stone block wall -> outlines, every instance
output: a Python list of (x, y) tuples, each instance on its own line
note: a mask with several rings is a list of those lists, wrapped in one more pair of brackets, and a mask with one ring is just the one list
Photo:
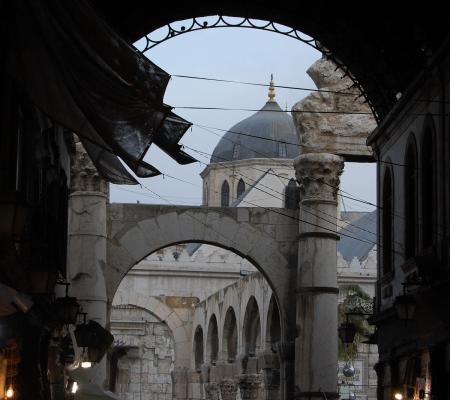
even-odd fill
[(164, 323), (146, 311), (132, 306), (113, 307), (111, 322), (111, 331), (116, 339), (113, 346), (123, 348), (126, 354), (120, 357), (117, 362), (117, 368), (115, 390), (122, 400), (171, 400), (173, 389), (172, 374), (175, 359), (174, 342), (170, 328)]

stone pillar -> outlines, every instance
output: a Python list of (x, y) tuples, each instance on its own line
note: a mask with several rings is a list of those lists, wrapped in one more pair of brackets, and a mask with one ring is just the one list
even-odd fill
[(237, 382), (233, 379), (225, 379), (221, 381), (219, 385), (220, 389), (221, 397), (222, 400), (236, 400), (238, 386)]
[[(107, 308), (107, 299), (105, 283), (102, 267), (106, 265), (107, 234), (106, 230), (107, 218), (108, 184), (102, 180), (81, 144), (76, 142), (76, 154), (72, 164), (71, 179), (71, 193), (69, 199), (68, 257), (67, 278), (70, 283), (70, 295), (76, 297), (82, 308), (83, 312), (87, 312), (87, 319), (96, 321), (103, 326), (106, 326)], [(84, 373), (90, 381), (104, 386), (106, 376), (106, 357), (103, 357), (102, 361)]]
[(215, 382), (208, 382), (204, 384), (205, 394), (205, 399), (208, 400), (220, 400), (219, 385)]
[(266, 351), (258, 354), (258, 366), (262, 369), (264, 392), (262, 398), (266, 400), (280, 400), (280, 385), (281, 381), (280, 376), (280, 359), (279, 354), (275, 353), (271, 351)]
[(242, 400), (252, 400), (261, 399), (262, 378), (262, 374), (244, 374), (239, 376), (239, 386)]
[(329, 399), (338, 398), (337, 389), (337, 359), (338, 355), (337, 318), (338, 291), (337, 284), (337, 262), (336, 243), (339, 238), (336, 233), (337, 195), (339, 177), (343, 170), (343, 159), (335, 155), (324, 153), (301, 154), (294, 162), (297, 180), (300, 186), (299, 233), (299, 257), (297, 287), (296, 317), (298, 334), (295, 345), (296, 365), (295, 371), (296, 399)]

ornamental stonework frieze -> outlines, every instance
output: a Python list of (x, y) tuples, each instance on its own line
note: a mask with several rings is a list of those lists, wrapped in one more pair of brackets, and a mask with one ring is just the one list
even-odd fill
[(237, 395), (238, 387), (236, 380), (232, 379), (225, 379), (220, 382), (219, 387), (220, 385), (220, 391), (222, 400), (235, 400)]
[(205, 394), (205, 399), (208, 400), (220, 400), (220, 397), (219, 386), (217, 382), (208, 382), (204, 384)]
[(301, 155), (295, 159), (294, 164), (296, 175), (296, 179), (299, 185), (301, 201), (305, 200), (328, 201), (336, 202), (340, 181), (340, 176), (343, 172), (344, 164), (342, 157), (325, 153), (311, 153)]
[(239, 376), (239, 386), (242, 400), (252, 400), (259, 399), (261, 394), (262, 388), (262, 383), (263, 379), (261, 374), (244, 374)]

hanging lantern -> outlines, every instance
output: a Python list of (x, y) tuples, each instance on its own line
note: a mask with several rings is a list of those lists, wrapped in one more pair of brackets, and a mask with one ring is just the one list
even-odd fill
[(396, 312), (399, 319), (402, 320), (412, 320), (414, 316), (417, 304), (413, 296), (404, 294), (403, 295), (397, 296), (394, 302), (394, 308)]
[(356, 326), (353, 323), (349, 322), (344, 322), (346, 323), (342, 323), (338, 329), (338, 331), (339, 337), (344, 344), (348, 344), (353, 343), (357, 330)]
[(74, 334), (78, 347), (84, 347), (95, 346), (95, 334), (90, 325), (86, 321), (86, 313), (83, 313), (84, 317), (83, 323), (76, 325), (76, 330), (75, 328)]
[(75, 297), (68, 297), (68, 289), (69, 283), (64, 283), (66, 286), (66, 296), (61, 298), (56, 299), (53, 304), (56, 316), (61, 323), (65, 325), (71, 324), (75, 324), (80, 307)]

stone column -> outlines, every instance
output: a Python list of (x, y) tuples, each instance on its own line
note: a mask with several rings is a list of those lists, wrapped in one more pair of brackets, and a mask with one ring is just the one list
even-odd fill
[(205, 399), (208, 400), (220, 400), (219, 385), (215, 382), (208, 382), (204, 384), (205, 394)]
[(225, 379), (221, 381), (219, 385), (220, 389), (221, 397), (222, 400), (236, 400), (237, 393), (238, 387), (236, 380), (232, 379)]
[(239, 386), (242, 400), (252, 400), (261, 399), (262, 378), (261, 374), (244, 374), (239, 376)]
[(297, 180), (300, 186), (299, 233), (299, 257), (297, 285), (296, 317), (298, 334), (295, 345), (296, 364), (295, 371), (296, 399), (329, 399), (338, 398), (337, 389), (337, 356), (338, 351), (337, 324), (337, 262), (336, 243), (339, 238), (336, 233), (337, 195), (339, 177), (343, 170), (343, 161), (341, 157), (326, 153), (302, 154), (294, 162)]
[[(106, 227), (107, 219), (108, 184), (102, 180), (81, 144), (76, 142), (76, 154), (72, 164), (71, 179), (71, 193), (69, 199), (68, 257), (67, 278), (71, 284), (70, 289), (70, 295), (76, 297), (84, 312), (87, 312), (87, 319), (96, 321), (104, 327), (106, 323), (107, 311), (107, 300), (105, 282), (102, 267), (106, 265), (106, 256), (107, 236)], [(106, 378), (106, 356), (101, 362), (84, 373), (91, 382), (103, 385)]]

